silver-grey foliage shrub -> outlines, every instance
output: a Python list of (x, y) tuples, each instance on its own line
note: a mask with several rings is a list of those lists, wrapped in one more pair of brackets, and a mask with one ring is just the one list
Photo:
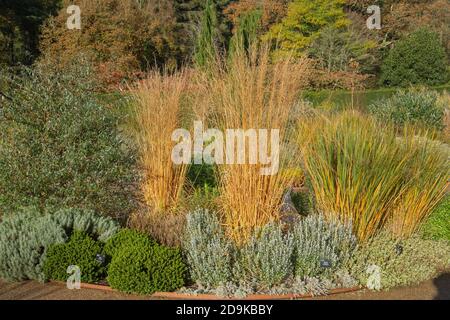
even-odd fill
[(295, 272), (297, 276), (304, 277), (314, 277), (323, 274), (331, 274), (338, 269), (341, 264), (349, 258), (356, 245), (356, 239), (352, 232), (352, 228), (350, 224), (346, 225), (336, 222), (328, 222), (321, 214), (313, 214), (297, 222), (293, 229), (295, 248)]
[(253, 236), (237, 253), (236, 261), (234, 269), (235, 279), (244, 282), (253, 282), (260, 286), (268, 288), (281, 283), (293, 274), (292, 260), (294, 245), (293, 237), (289, 234), (285, 234), (279, 224), (269, 223)]
[(115, 234), (119, 229), (119, 225), (110, 218), (101, 217), (90, 211), (75, 209), (69, 209), (63, 210), (50, 214), (42, 214), (36, 209), (31, 207), (22, 210), (11, 215), (4, 216), (0, 226), (0, 278), (12, 281), (18, 281), (30, 279), (41, 281), (46, 281), (45, 276), (42, 270), (45, 260), (48, 247), (52, 244), (65, 243), (73, 231), (82, 231), (101, 241), (105, 241)]
[(208, 287), (216, 287), (225, 283), (231, 279), (231, 268), (233, 251), (233, 247), (230, 241), (226, 238), (216, 215), (206, 210), (199, 209), (188, 214), (184, 241), (183, 246), (185, 250), (188, 264), (190, 268), (190, 276), (197, 284)]

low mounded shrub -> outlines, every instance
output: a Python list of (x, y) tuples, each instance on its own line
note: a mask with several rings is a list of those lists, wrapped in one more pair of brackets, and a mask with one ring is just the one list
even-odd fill
[(103, 217), (99, 216), (88, 210), (74, 209), (66, 209), (55, 212), (47, 209), (46, 214), (41, 214), (37, 208), (31, 208), (31, 207), (4, 217), (0, 225), (0, 278), (14, 281), (18, 281), (30, 279), (41, 281), (45, 281), (46, 277), (43, 269), (48, 248), (53, 244), (61, 244), (66, 242), (71, 234), (77, 231), (87, 233), (94, 239), (105, 241), (119, 230), (119, 225), (110, 218)]
[(55, 222), (43, 216), (34, 208), (27, 208), (13, 215), (5, 216), (0, 224), (0, 278), (12, 281), (19, 281), (31, 279), (41, 281), (45, 281), (45, 275), (42, 270), (44, 263), (47, 250), (50, 245), (54, 243), (62, 243), (68, 239), (64, 229), (59, 227)]
[(108, 276), (107, 280), (111, 287), (127, 293), (151, 294), (157, 291), (172, 291), (184, 285), (186, 277), (187, 269), (179, 249), (174, 249), (156, 244), (153, 240), (136, 232), (122, 232), (117, 235), (124, 241), (122, 242), (118, 239), (113, 239), (108, 243), (106, 251), (114, 254), (108, 269)]
[(437, 92), (423, 88), (419, 89), (401, 90), (397, 91), (392, 97), (377, 101), (368, 107), (370, 112), (382, 121), (389, 121), (398, 126), (402, 126), (406, 124), (413, 124), (421, 127), (442, 130), (444, 127), (444, 111), (446, 106), (442, 104)]
[(71, 230), (85, 232), (94, 239), (103, 242), (105, 242), (116, 234), (120, 229), (119, 223), (108, 217), (100, 216), (93, 211), (73, 208), (62, 209), (55, 212), (52, 216), (48, 216), (47, 219), (53, 220), (70, 235)]
[(75, 231), (71, 236), (67, 243), (54, 244), (50, 245), (47, 251), (46, 258), (43, 269), (47, 279), (66, 281), (70, 274), (67, 273), (67, 268), (72, 265), (79, 266), (81, 273), (81, 282), (94, 283), (98, 282), (106, 277), (106, 259), (104, 264), (97, 255), (104, 256), (103, 249), (103, 245), (100, 241), (96, 241), (83, 232)]
[(450, 265), (450, 244), (446, 241), (438, 241), (424, 240), (416, 235), (406, 239), (400, 240), (396, 239), (391, 235), (385, 232), (381, 232), (366, 243), (360, 245), (349, 262), (347, 268), (354, 277), (359, 281), (361, 285), (366, 286), (371, 275), (376, 268), (380, 268), (381, 289), (389, 289), (394, 287), (412, 285), (429, 279), (436, 275), (438, 271), (447, 269)]
[(215, 287), (222, 285), (231, 280), (232, 276), (231, 267), (234, 248), (231, 242), (227, 239), (216, 215), (206, 210), (198, 209), (198, 210), (188, 214), (183, 245), (186, 255), (191, 279), (199, 285), (207, 287)]
[(292, 259), (294, 248), (294, 240), (292, 235), (288, 233), (284, 233), (280, 224), (270, 223), (260, 230), (256, 231), (252, 238), (237, 251), (236, 262), (234, 266), (234, 272), (235, 282), (251, 283), (263, 288), (270, 288), (281, 283), (293, 274), (293, 266)]
[(338, 271), (343, 262), (350, 258), (353, 251), (357, 243), (356, 238), (353, 234), (351, 224), (344, 225), (339, 222), (327, 222), (321, 214), (312, 214), (307, 217), (302, 219), (296, 223), (293, 229), (295, 252), (295, 272), (297, 277), (315, 277), (324, 274), (329, 276)]
[(110, 256), (113, 257), (123, 248), (130, 245), (132, 246), (140, 244), (145, 244), (149, 246), (153, 246), (157, 244), (153, 239), (137, 231), (130, 229), (122, 229), (113, 237), (108, 240), (105, 245), (105, 253)]

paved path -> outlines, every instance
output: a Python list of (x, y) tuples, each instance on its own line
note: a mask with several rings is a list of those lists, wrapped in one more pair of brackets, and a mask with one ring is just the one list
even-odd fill
[[(37, 300), (116, 300), (120, 299), (133, 300), (153, 299), (149, 297), (123, 294), (118, 292), (109, 292), (91, 289), (69, 290), (62, 285), (53, 283), (41, 284), (33, 281), (29, 281), (17, 283), (7, 283), (0, 280), (0, 300), (14, 299)], [(388, 291), (374, 292), (363, 290), (365, 291), (313, 298), (319, 300), (344, 300), (348, 299), (353, 300), (386, 300), (391, 299), (412, 300), (410, 299), (428, 300), (437, 299), (450, 300), (450, 273), (446, 273), (433, 280), (426, 281), (417, 286), (404, 288), (399, 288)]]

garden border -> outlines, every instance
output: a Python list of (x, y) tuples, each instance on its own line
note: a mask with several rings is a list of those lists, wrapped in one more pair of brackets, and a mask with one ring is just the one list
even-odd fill
[[(325, 295), (301, 294), (284, 294), (280, 295), (260, 294), (253, 294), (249, 295), (244, 298), (233, 298), (222, 297), (212, 294), (189, 294), (173, 292), (156, 292), (147, 296), (154, 298), (189, 300), (281, 300), (304, 299), (322, 296), (327, 296), (345, 293), (360, 291), (364, 289), (364, 287), (356, 286), (358, 287), (332, 289)], [(106, 285), (85, 283), (81, 283), (81, 288), (99, 290), (110, 292), (121, 292)], [(54, 283), (59, 285), (66, 286), (65, 282), (51, 280), (50, 283)]]

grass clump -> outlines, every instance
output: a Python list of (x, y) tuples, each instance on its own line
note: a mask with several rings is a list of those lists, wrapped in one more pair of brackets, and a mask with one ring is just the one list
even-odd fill
[(131, 125), (139, 152), (139, 160), (144, 176), (141, 183), (141, 190), (147, 204), (156, 212), (163, 212), (174, 209), (178, 206), (187, 172), (187, 164), (175, 165), (172, 161), (172, 150), (175, 145), (171, 138), (174, 130), (181, 128), (180, 115), (182, 107), (184, 90), (188, 81), (187, 74), (182, 72), (171, 75), (153, 71), (146, 79), (138, 83), (131, 91), (132, 99), (132, 120)]
[[(290, 111), (294, 106), (307, 73), (307, 65), (305, 61), (295, 63), (288, 59), (273, 64), (269, 64), (269, 53), (267, 49), (249, 48), (248, 52), (233, 52), (233, 59), (225, 66), (215, 68), (213, 77), (205, 78), (207, 82), (204, 86), (209, 94), (209, 98), (205, 99), (207, 104), (211, 106), (209, 125), (222, 130), (233, 128), (238, 128), (249, 134), (249, 130), (267, 129), (269, 137), (267, 142), (268, 152), (277, 146), (270, 143), (272, 130), (278, 130), (281, 150), (289, 139), (288, 124)], [(239, 160), (238, 153), (234, 149), (233, 155), (238, 165), (219, 165), (217, 169), (219, 180), (219, 193), (218, 202), (224, 214), (224, 222), (227, 227), (227, 233), (235, 240), (243, 242), (249, 239), (254, 229), (265, 225), (272, 220), (277, 220), (282, 198), (286, 188), (290, 186), (295, 178), (285, 169), (294, 167), (295, 157), (287, 159), (280, 159), (276, 165), (273, 158), (274, 172), (263, 175), (261, 170), (267, 167), (258, 161), (252, 163), (251, 158), (254, 154), (244, 154), (244, 159)], [(227, 145), (236, 144), (236, 138), (231, 138), (235, 141), (227, 141)], [(245, 141), (247, 153), (249, 149)], [(285, 154), (280, 150), (281, 155)]]
[(337, 219), (345, 223), (352, 221), (355, 235), (362, 241), (368, 240), (378, 231), (389, 224), (398, 236), (407, 237), (413, 234), (443, 196), (447, 183), (449, 171), (447, 164), (448, 154), (423, 137), (417, 137), (406, 131), (402, 138), (397, 138), (394, 128), (383, 125), (371, 118), (355, 112), (346, 112), (329, 117), (317, 117), (311, 120), (303, 120), (299, 125), (299, 145), (302, 150), (304, 164), (318, 209), (322, 211), (327, 219)]

